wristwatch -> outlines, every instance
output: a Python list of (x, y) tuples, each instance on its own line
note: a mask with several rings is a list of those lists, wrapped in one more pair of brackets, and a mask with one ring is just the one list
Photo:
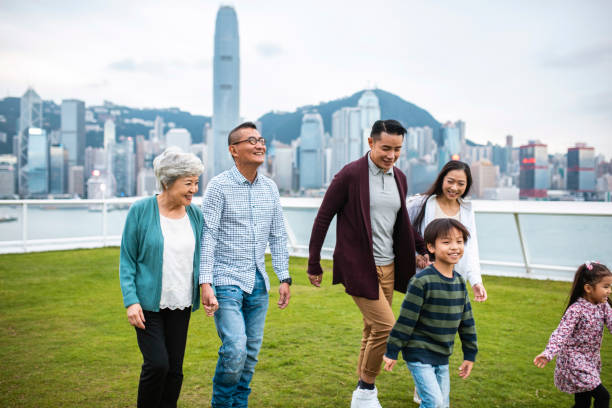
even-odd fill
[(286, 283), (290, 285), (291, 287), (292, 282), (292, 278), (291, 277), (281, 280), (280, 281), (281, 285), (283, 283)]

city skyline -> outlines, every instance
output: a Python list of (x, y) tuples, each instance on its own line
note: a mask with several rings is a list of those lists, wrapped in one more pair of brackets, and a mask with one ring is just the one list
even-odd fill
[[(506, 134), (514, 134), (518, 145), (533, 139), (547, 140), (550, 152), (561, 152), (579, 140), (594, 146), (608, 157), (612, 156), (611, 128), (612, 80), (607, 73), (612, 69), (612, 29), (605, 20), (612, 10), (612, 5), (605, 2), (555, 2), (498, 4), (437, 2), (352, 2), (350, 10), (340, 2), (289, 5), (273, 1), (261, 6), (238, 0), (233, 3), (239, 16), (242, 47), (241, 113), (251, 120), (270, 110), (287, 110), (352, 93), (369, 85), (387, 89), (430, 111), (441, 122), (460, 119), (468, 123), (466, 137), (478, 143), (492, 142), (502, 144)], [(30, 84), (46, 99), (80, 98), (89, 105), (102, 103), (104, 99), (129, 106), (180, 107), (197, 114), (212, 115), (212, 40), (218, 3), (183, 2), (179, 8), (163, 1), (156, 4), (108, 2), (79, 3), (68, 1), (34, 7), (7, 0), (0, 14), (0, 29), (6, 39), (0, 46), (0, 53), (12, 63), (0, 76), (0, 89), (16, 97)]]

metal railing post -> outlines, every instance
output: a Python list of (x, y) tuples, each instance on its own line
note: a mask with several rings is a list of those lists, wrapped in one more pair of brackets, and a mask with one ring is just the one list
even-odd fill
[(521, 227), (518, 212), (513, 213), (518, 234), (522, 252), (525, 267), (527, 275), (531, 274), (531, 266), (530, 266), (528, 250), (526, 244), (526, 243)]
[(28, 223), (27, 212), (28, 206), (25, 200), (22, 204), (22, 236), (23, 246), (24, 252), (27, 252), (27, 233)]
[(103, 240), (102, 245), (104, 247), (106, 247), (107, 243), (107, 200), (103, 198), (102, 211), (102, 224), (103, 222), (102, 229)]

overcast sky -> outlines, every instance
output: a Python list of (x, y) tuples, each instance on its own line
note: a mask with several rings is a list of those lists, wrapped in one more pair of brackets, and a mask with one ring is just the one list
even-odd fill
[[(467, 137), (479, 143), (504, 143), (505, 134), (513, 134), (517, 145), (538, 138), (549, 145), (549, 152), (564, 152), (578, 140), (596, 146), (596, 152), (612, 157), (612, 1), (480, 1), (466, 0), (334, 1), (247, 0), (228, 3), (236, 8), (239, 23), (241, 60), (241, 116), (252, 120), (271, 110), (292, 111), (297, 107), (346, 96), (371, 85), (393, 93), (429, 111), (439, 121), (463, 119), (467, 125)], [(100, 104), (105, 100), (134, 107), (177, 107), (199, 115), (212, 115), (212, 59), (215, 16), (220, 3), (213, 1), (117, 1), (109, 0), (67, 1), (0, 0), (0, 96), (21, 96), (30, 85), (45, 99), (79, 98), (90, 104)]]

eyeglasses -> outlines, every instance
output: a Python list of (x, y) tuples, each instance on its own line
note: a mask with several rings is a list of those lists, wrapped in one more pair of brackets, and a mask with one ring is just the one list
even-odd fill
[(258, 138), (254, 137), (247, 137), (249, 138), (233, 143), (232, 144), (232, 145), (236, 145), (244, 142), (248, 142), (252, 145), (257, 145), (255, 144), (259, 143), (264, 146), (265, 146), (266, 142), (264, 138), (262, 137)]

